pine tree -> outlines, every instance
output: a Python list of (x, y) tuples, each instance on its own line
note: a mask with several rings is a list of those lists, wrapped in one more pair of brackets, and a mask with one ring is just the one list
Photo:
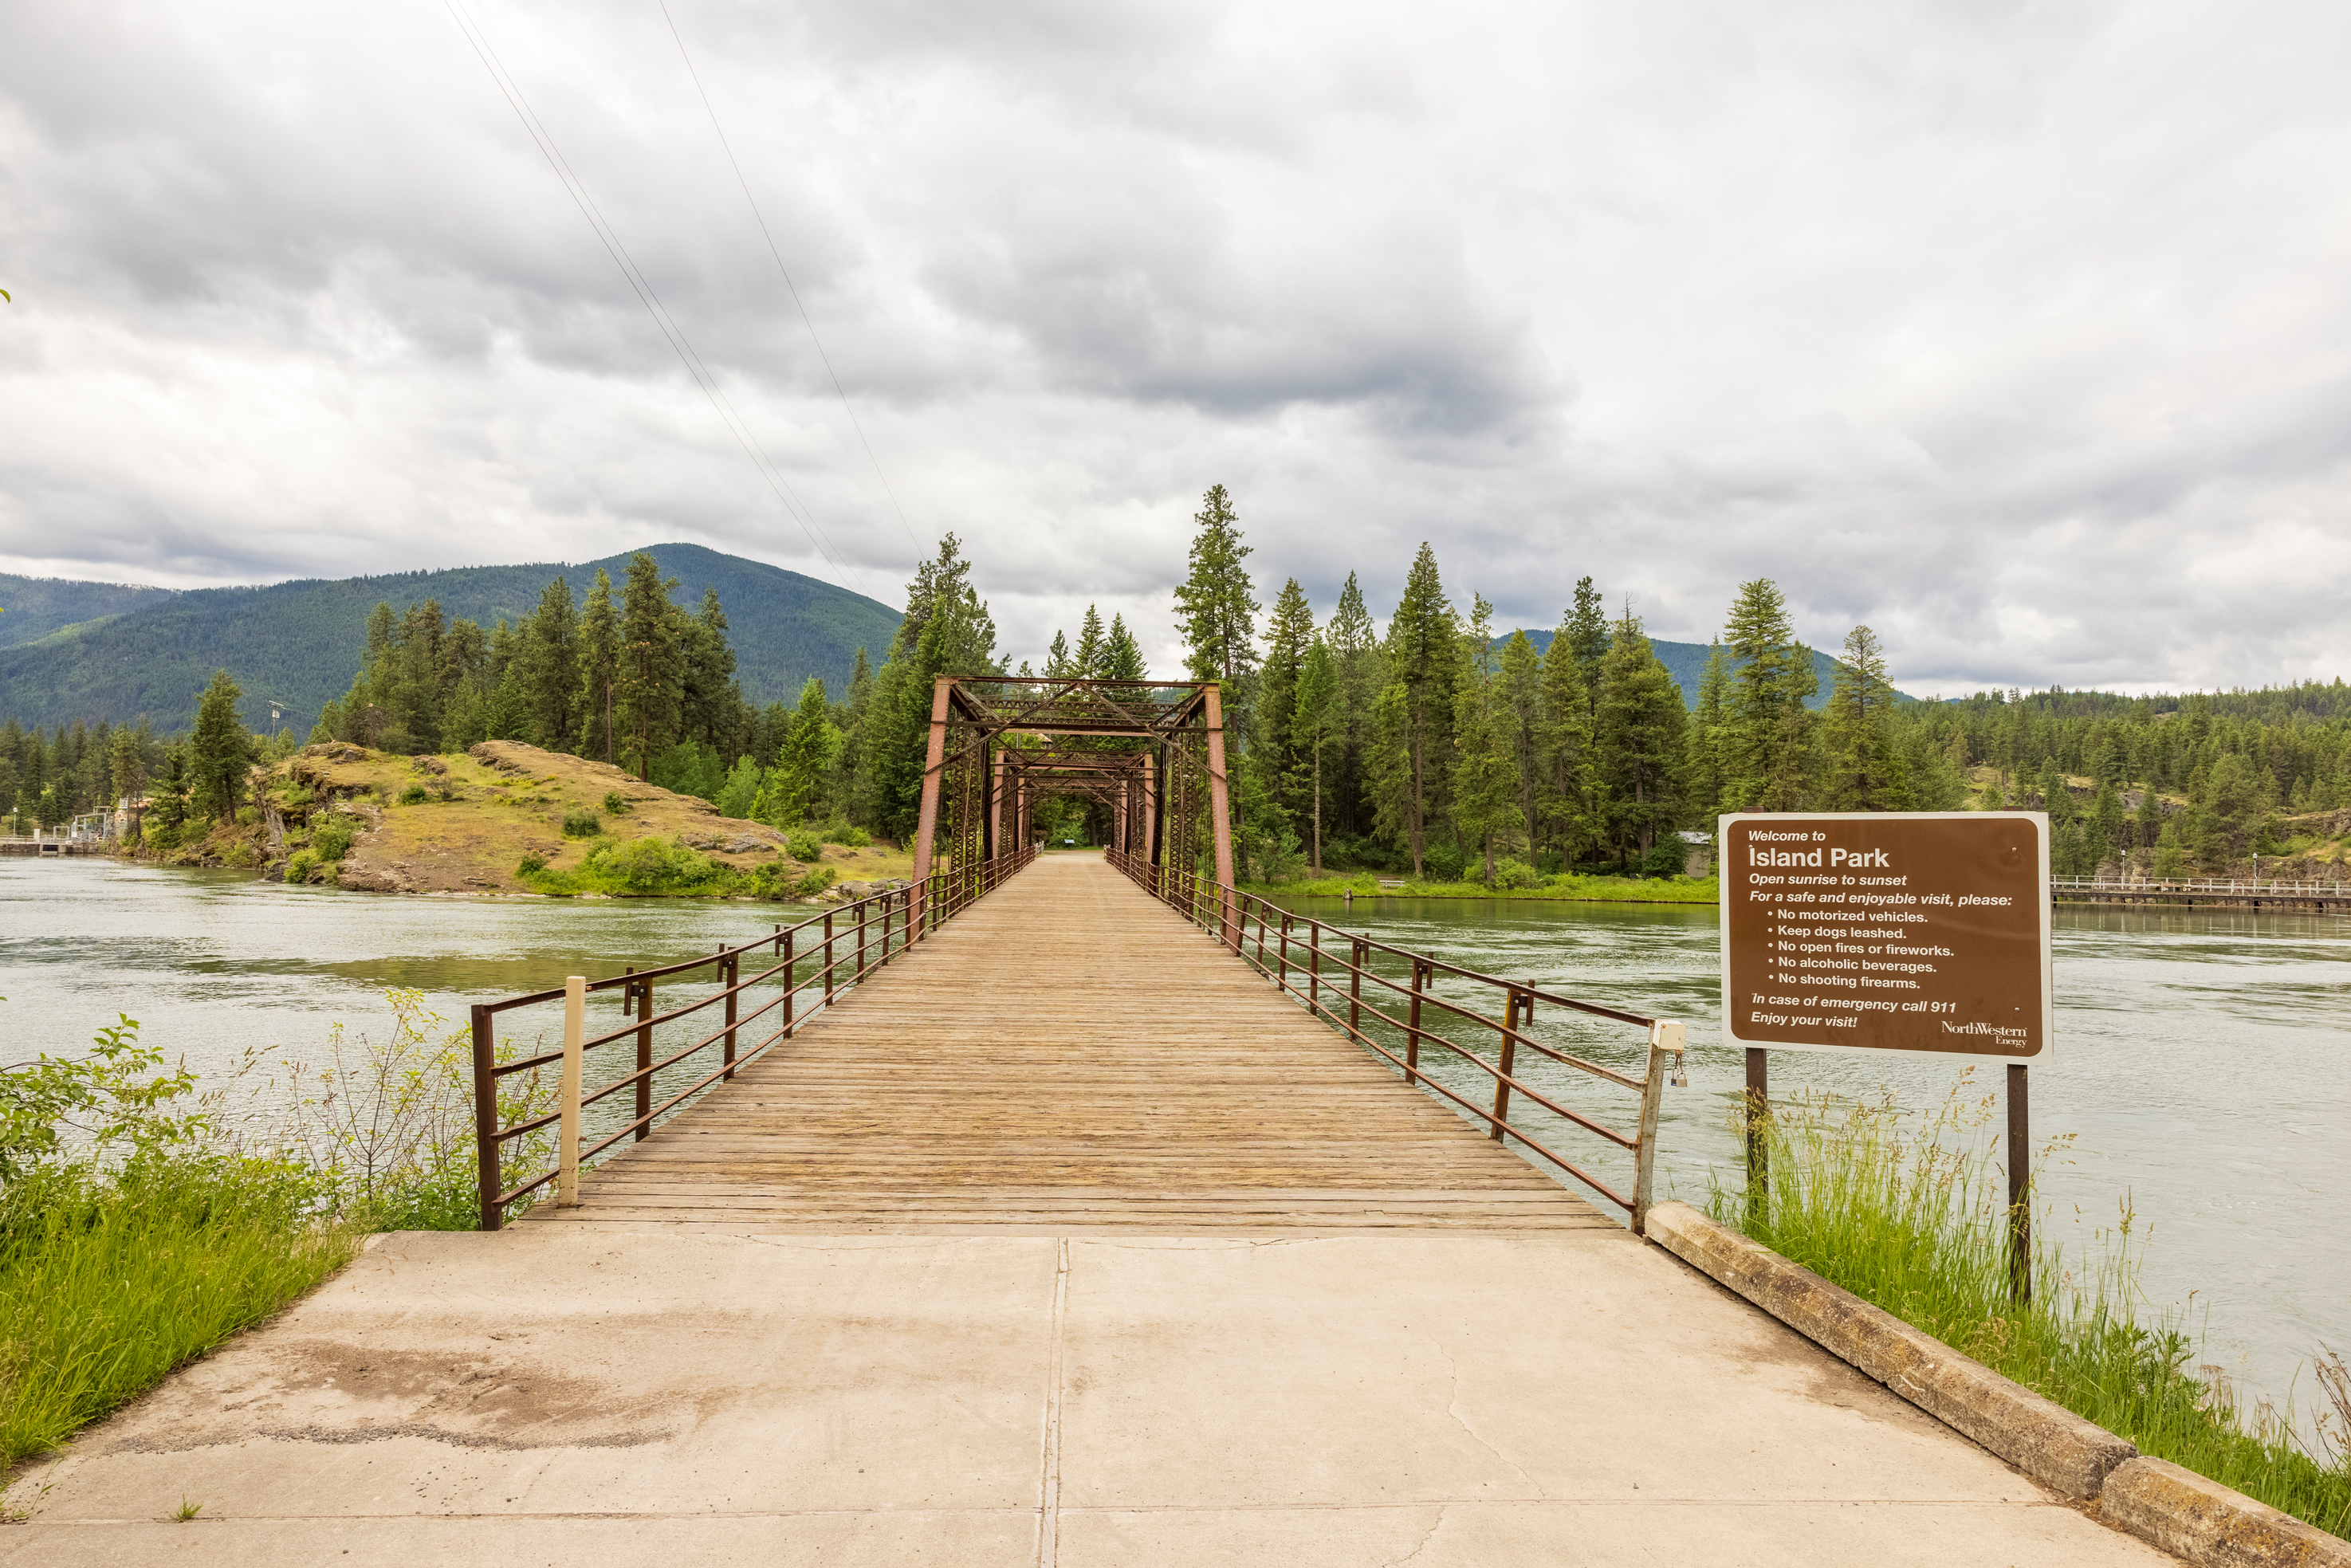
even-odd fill
[(1729, 667), (1724, 648), (1719, 641), (1712, 643), (1701, 675), (1698, 694), (1686, 731), (1685, 785), (1693, 809), (1710, 818), (1725, 810), (1723, 803), (1729, 778), (1725, 760)]
[(1186, 668), (1190, 680), (1225, 682), (1231, 695), (1257, 666), (1254, 642), (1255, 617), (1262, 607), (1253, 597), (1253, 584), (1243, 563), (1253, 549), (1245, 544), (1225, 486), (1216, 484), (1203, 497), (1203, 509), (1193, 517), (1198, 528), (1190, 546), (1187, 577), (1175, 591), (1176, 608), (1187, 651)]
[(225, 669), (217, 671), (199, 701), (195, 726), (188, 746), (189, 783), (193, 808), (200, 816), (223, 817), (234, 814), (252, 764), (252, 740), (239, 712), (241, 691)]
[(1424, 541), (1408, 573), (1403, 595), (1389, 628), (1385, 661), (1390, 684), (1380, 698), (1384, 710), (1395, 693), (1396, 711), (1386, 719), (1392, 732), (1383, 737), (1384, 765), (1374, 776), (1381, 793), (1381, 822), (1405, 840), (1416, 878), (1425, 873), (1426, 824), (1442, 812), (1459, 640), (1458, 618), (1444, 591), (1433, 549)]
[(1901, 775), (1906, 771), (1891, 735), (1894, 693), (1886, 677), (1882, 646), (1870, 627), (1859, 624), (1848, 635), (1835, 674), (1823, 735), (1828, 771), (1826, 793), (1830, 809), (1841, 810), (1905, 810), (1910, 805)]
[(1376, 627), (1368, 612), (1356, 575), (1350, 571), (1325, 633), (1338, 683), (1335, 754), (1330, 794), (1336, 829), (1361, 836), (1372, 826), (1374, 816), (1370, 789), (1369, 753), (1373, 739), (1373, 708), (1385, 683)]
[(1277, 799), (1287, 808), (1302, 803), (1289, 786), (1297, 766), (1291, 733), (1297, 680), (1315, 632), (1311, 609), (1295, 577), (1288, 579), (1276, 601), (1264, 634), (1268, 648), (1257, 687), (1251, 745), (1262, 753), (1266, 777)]
[(755, 818), (789, 830), (819, 812), (826, 806), (825, 789), (832, 775), (842, 742), (841, 731), (834, 725), (822, 680), (811, 676), (803, 685), (800, 698), (773, 768), (769, 770), (753, 810)]
[(1312, 870), (1319, 875), (1322, 869), (1324, 758), (1342, 717), (1338, 668), (1323, 638), (1313, 639), (1301, 665), (1290, 710), (1290, 740), (1293, 754), (1300, 758), (1305, 797), (1311, 805)]
[(715, 587), (706, 587), (698, 615), (680, 622), (679, 734), (726, 754), (740, 750), (742, 701), (734, 679), (738, 662), (728, 639), (730, 628)]
[(1574, 644), (1562, 626), (1544, 653), (1541, 669), (1541, 779), (1538, 795), (1540, 815), (1572, 868), (1584, 848), (1596, 843), (1605, 824), (1598, 809), (1600, 788), (1593, 747), (1594, 705)]
[(579, 675), (577, 688), (580, 706), (577, 729), (580, 755), (616, 764), (618, 758), (618, 692), (620, 681), (620, 623), (613, 601), (612, 587), (606, 570), (600, 569), (580, 618), (578, 639)]
[(1115, 613), (1105, 639), (1100, 678), (1124, 681), (1141, 681), (1147, 678), (1147, 667), (1138, 643), (1121, 615)]
[(1498, 721), (1495, 683), (1497, 665), (1491, 644), (1491, 604), (1474, 593), (1472, 612), (1462, 636), (1454, 696), (1452, 753), (1448, 781), (1452, 820), (1466, 845), (1479, 845), (1483, 854), (1485, 883), (1494, 882), (1496, 835), (1511, 822), (1517, 808), (1517, 780), (1502, 725)]
[(1602, 597), (1594, 587), (1592, 576), (1582, 577), (1575, 585), (1572, 608), (1565, 614), (1561, 631), (1576, 663), (1590, 702), (1596, 706), (1601, 687), (1600, 668), (1611, 643), (1611, 632)]
[(1818, 688), (1811, 651), (1794, 640), (1782, 593), (1770, 580), (1759, 579), (1741, 585), (1730, 610), (1723, 640), (1737, 662), (1731, 694), (1729, 779), (1725, 797), (1728, 810), (1789, 811), (1807, 810), (1813, 793), (1814, 723), (1805, 702)]
[(1530, 858), (1534, 858), (1541, 837), (1541, 792), (1543, 773), (1542, 759), (1543, 702), (1541, 662), (1530, 640), (1522, 630), (1516, 631), (1501, 651), (1497, 695), (1497, 721), (1510, 764)]
[(683, 685), (682, 617), (671, 596), (676, 580), (663, 578), (655, 559), (648, 551), (633, 553), (627, 571), (619, 629), (616, 722), (632, 768), (641, 779), (650, 779), (653, 759), (670, 744), (678, 725)]
[(1629, 847), (1644, 857), (1680, 821), (1681, 767), (1685, 754), (1686, 706), (1668, 670), (1658, 661), (1636, 618), (1627, 611), (1617, 625), (1603, 665), (1596, 741), (1608, 789), (1609, 829), (1623, 861)]
[(1045, 656), (1044, 674), (1047, 679), (1064, 680), (1082, 678), (1080, 668), (1072, 654), (1065, 633), (1057, 630)]
[(1090, 602), (1081, 622), (1080, 635), (1071, 660), (1073, 676), (1084, 679), (1101, 678), (1104, 650), (1104, 629), (1096, 606)]
[(989, 674), (1002, 672), (995, 652), (996, 628), (987, 604), (969, 585), (970, 564), (960, 556), (959, 541), (952, 533), (943, 538), (936, 560), (923, 563), (910, 590), (908, 610), (893, 641), (892, 652), (876, 678), (872, 709), (864, 721), (857, 800), (867, 824), (890, 838), (904, 840), (916, 825), (935, 678), (940, 674)]

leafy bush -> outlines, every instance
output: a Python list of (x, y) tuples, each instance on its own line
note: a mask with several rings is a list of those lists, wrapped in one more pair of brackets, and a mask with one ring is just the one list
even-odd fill
[(601, 821), (595, 814), (586, 811), (574, 811), (565, 814), (562, 824), (562, 832), (566, 838), (585, 838), (597, 836), (602, 832)]
[(142, 825), (140, 841), (141, 846), (151, 852), (161, 852), (176, 848), (181, 841), (183, 829), (179, 823), (151, 821)]
[(424, 803), (429, 798), (427, 790), (422, 784), (412, 784), (402, 790), (398, 798), (398, 803), (403, 806), (408, 806)]
[(259, 852), (249, 842), (239, 841), (230, 845), (222, 854), (223, 864), (239, 868), (249, 867), (258, 863), (260, 857)]
[(821, 823), (812, 824), (804, 831), (812, 842), (817, 844), (831, 843), (849, 848), (865, 848), (871, 845), (870, 836), (862, 830), (838, 817)]
[(789, 852), (793, 858), (806, 863), (812, 863), (820, 859), (822, 841), (811, 832), (796, 833), (788, 842)]
[(319, 863), (319, 856), (314, 849), (306, 847), (295, 852), (289, 858), (283, 873), (283, 880), (288, 883), (303, 883), (308, 881)]
[(1544, 879), (1533, 866), (1514, 858), (1504, 857), (1497, 860), (1492, 885), (1495, 889), (1507, 890), (1525, 889), (1539, 886)]
[(235, 814), (235, 821), (241, 826), (254, 826), (259, 822), (259, 812), (254, 807), (238, 808)]
[(1689, 847), (1687, 841), (1673, 833), (1660, 839), (1642, 859), (1639, 870), (1644, 876), (1657, 878), (1669, 878), (1685, 873), (1688, 861)]
[(309, 805), (315, 799), (314, 792), (305, 785), (290, 781), (283, 787), (279, 792), (284, 804), (293, 809)]
[(607, 792), (601, 802), (604, 811), (614, 816), (625, 815), (630, 811), (631, 806), (628, 799), (616, 790)]
[(533, 853), (525, 855), (517, 865), (516, 873), (518, 878), (528, 879), (544, 871), (548, 863), (542, 856)]
[(582, 863), (582, 873), (598, 882), (619, 884), (613, 890), (643, 895), (702, 888), (723, 873), (717, 862), (671, 840), (650, 835), (622, 842), (599, 844)]
[(319, 862), (331, 862), (342, 861), (348, 853), (356, 831), (356, 825), (351, 818), (340, 812), (329, 815), (313, 832), (309, 845)]
[(820, 893), (837, 879), (837, 872), (832, 867), (820, 867), (804, 874), (797, 873), (792, 868), (777, 862), (759, 866), (752, 874), (751, 884), (755, 895), (773, 902), (809, 898)]

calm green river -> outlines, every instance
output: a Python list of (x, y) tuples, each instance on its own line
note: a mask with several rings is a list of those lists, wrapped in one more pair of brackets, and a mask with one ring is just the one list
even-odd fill
[[(2069, 1158), (2043, 1178), (2062, 1227), (2106, 1225), (2127, 1197), (2145, 1238), (2143, 1285), (2154, 1304), (2187, 1303), (2208, 1335), (2204, 1360), (2227, 1366), (2241, 1387), (2281, 1403), (2315, 1343), (2351, 1352), (2351, 919), (2242, 914), (2161, 914), (2060, 910), (2056, 916), (2057, 1041), (2053, 1060), (2032, 1070), (2034, 1141), (2073, 1134)], [(0, 1008), (15, 1061), (37, 1051), (73, 1051), (121, 1012), (141, 1021), (143, 1037), (207, 1074), (230, 1071), (249, 1047), (312, 1051), (337, 1022), (356, 1032), (384, 1028), (386, 988), (415, 988), (456, 1027), (467, 1003), (708, 950), (769, 931), (778, 910), (747, 904), (391, 897), (258, 883), (246, 874), (12, 858), (0, 863)], [(1662, 1124), (1660, 1187), (1702, 1203), (1713, 1170), (1736, 1177), (1740, 1155), (1730, 1117), (1744, 1080), (1741, 1054), (1719, 1046), (1717, 922), (1711, 908), (1388, 900), (1314, 907), (1317, 917), (1495, 974), (1690, 1023), (1689, 1088), (1671, 1092)], [(1906, 1105), (1938, 1102), (1959, 1083), (1960, 1067), (1944, 1060), (1774, 1052), (1773, 1091), (1894, 1092)], [(1545, 1011), (1536, 1024), (1542, 1036), (1637, 1073), (1641, 1036), (1627, 1026), (1561, 1019)], [(1621, 1125), (1633, 1096), (1563, 1068), (1530, 1076)], [(1589, 1135), (1566, 1134), (1556, 1146), (1613, 1181), (1630, 1174)]]

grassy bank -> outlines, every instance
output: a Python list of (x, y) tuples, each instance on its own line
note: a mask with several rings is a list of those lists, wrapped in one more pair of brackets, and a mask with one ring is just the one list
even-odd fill
[(2194, 1367), (2196, 1343), (2177, 1314), (2147, 1315), (2136, 1281), (2134, 1219), (2126, 1202), (2114, 1223), (2085, 1237), (2080, 1256), (2060, 1250), (2041, 1219), (2033, 1300), (2022, 1305), (2010, 1299), (2003, 1155), (1981, 1134), (1996, 1106), (1964, 1085), (1946, 1104), (1921, 1117), (1884, 1103), (1810, 1098), (1775, 1107), (1769, 1133), (1771, 1176), (1762, 1200), (1717, 1186), (1708, 1204), (1718, 1219), (2158, 1457), (2173, 1461), (2336, 1534), (2351, 1533), (2351, 1391), (2342, 1362), (2319, 1348), (2318, 1396), (2326, 1401), (2312, 1449), (2296, 1442), (2292, 1418), (2263, 1403), (2241, 1409), (2220, 1367)]
[(303, 1173), (266, 1162), (180, 1158), (152, 1160), (108, 1176), (85, 1167), (52, 1168), (10, 1185), (0, 1215), (0, 1466), (45, 1451), (246, 1327), (266, 1319), (341, 1268), (356, 1252), (362, 1231), (354, 1224), (317, 1217), (316, 1185)]
[[(426, 1010), (414, 991), (392, 991), (390, 1028), (350, 1035), (338, 1026), (310, 1060), (292, 1065), (258, 1051), (224, 1082), (202, 1086), (187, 1071), (162, 1071), (162, 1057), (126, 1018), (78, 1057), (40, 1057), (0, 1070), (0, 1468), (44, 1452), (244, 1329), (266, 1320), (347, 1264), (373, 1230), (473, 1228), (476, 1218), (472, 1160), (470, 1034)], [(540, 1113), (551, 1092), (535, 1071), (503, 1080), (500, 1113), (510, 1123)], [(545, 1139), (515, 1153), (518, 1163), (545, 1158)]]
[(1379, 873), (1363, 873), (1301, 877), (1275, 883), (1242, 883), (1245, 891), (1283, 903), (1297, 899), (1343, 899), (1351, 893), (1357, 897), (1395, 897), (1525, 901), (1639, 903), (1713, 905), (1718, 902), (1718, 882), (1712, 878), (1653, 879), (1593, 875), (1553, 876), (1524, 886), (1490, 886), (1481, 882), (1403, 879), (1397, 886), (1384, 886)]

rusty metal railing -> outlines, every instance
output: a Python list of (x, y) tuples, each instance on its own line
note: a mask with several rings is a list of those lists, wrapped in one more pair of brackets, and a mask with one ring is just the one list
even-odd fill
[[(750, 942), (669, 965), (590, 980), (575, 977), (567, 986), (472, 1006), (471, 1013), (480, 1229), (498, 1230), (513, 1205), (530, 1198), (549, 1184), (576, 1181), (576, 1171), (624, 1140), (642, 1141), (659, 1122), (797, 1032), (850, 989), (1031, 862), (1037, 851), (1025, 845), (985, 862), (943, 869), (924, 880), (835, 907)], [(496, 1060), (496, 1021), (501, 1015), (555, 1002), (567, 1007), (563, 1045), (502, 1062)], [(500, 1081), (559, 1065), (564, 1069), (559, 1104), (502, 1125)], [(507, 1184), (506, 1148), (558, 1127), (556, 1166)], [(584, 1109), (625, 1091), (633, 1094), (629, 1119), (588, 1145), (578, 1132)], [(589, 1053), (632, 1039), (632, 1069), (591, 1089), (582, 1082)], [(616, 990), (631, 1022), (588, 1037), (581, 1022), (586, 995)], [(656, 1059), (655, 1030), (716, 1007), (716, 1029)], [(683, 1005), (655, 1012), (655, 985), (713, 970), (718, 988)], [(715, 1048), (716, 1063), (654, 1103), (656, 1076)], [(744, 960), (750, 955), (771, 955), (775, 961), (746, 977)], [(750, 996), (756, 988), (778, 988), (762, 1000)], [(746, 1035), (768, 1031), (747, 1045)]]
[[(1656, 1132), (1664, 1088), (1685, 1082), (1686, 1025), (1563, 996), (1526, 982), (1491, 976), (1326, 925), (1179, 867), (1162, 867), (1114, 849), (1104, 852), (1111, 865), (1202, 928), (1320, 1018), (1396, 1070), (1407, 1082), (1449, 1103), (1499, 1142), (1511, 1141), (1626, 1212), (1635, 1233), (1643, 1233), (1652, 1199)], [(1556, 1047), (1531, 1032), (1537, 1004), (1646, 1030), (1646, 1073), (1637, 1078)], [(1625, 1134), (1529, 1081), (1520, 1061), (1522, 1051), (1639, 1094), (1634, 1133)], [(1625, 1193), (1550, 1145), (1552, 1132), (1511, 1120), (1513, 1106), (1531, 1103), (1579, 1131), (1633, 1154), (1633, 1192)], [(1424, 1049), (1437, 1051), (1491, 1081), (1490, 1102), (1463, 1094), (1422, 1065)], [(1436, 990), (1440, 977), (1493, 995), (1500, 1003), (1499, 1017)], [(1492, 1033), (1496, 1051), (1491, 1059), (1437, 1027), (1434, 1012), (1469, 1034)], [(1404, 975), (1381, 971), (1383, 959)]]

